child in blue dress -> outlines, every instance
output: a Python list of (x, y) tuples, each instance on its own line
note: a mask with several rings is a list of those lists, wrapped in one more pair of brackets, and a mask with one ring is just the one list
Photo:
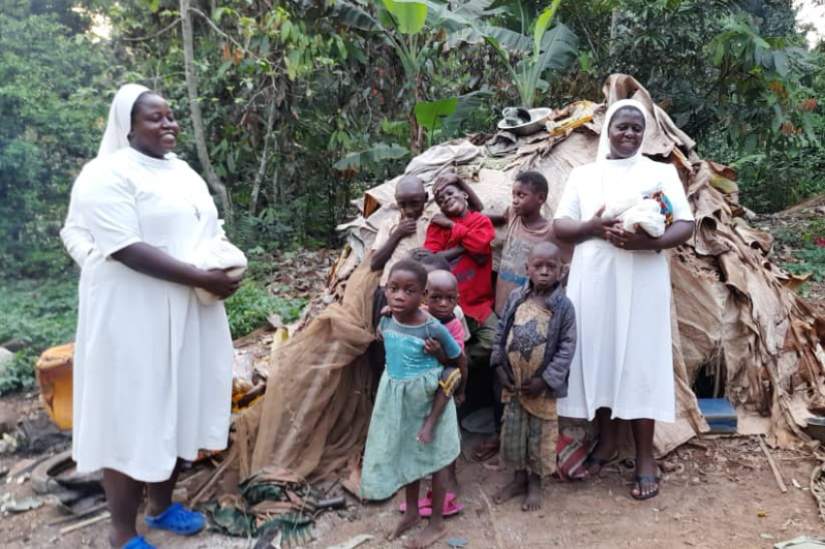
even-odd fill
[(448, 476), (448, 467), (460, 454), (459, 428), (453, 399), (435, 399), (437, 392), (443, 390), (439, 382), (444, 367), (431, 352), (437, 341), (449, 362), (457, 363), (462, 351), (442, 323), (420, 309), (427, 283), (427, 272), (419, 262), (403, 259), (392, 266), (385, 290), (392, 316), (381, 318), (379, 329), (386, 351), (386, 368), (380, 381), (367, 438), (362, 473), (361, 494), (367, 499), (379, 500), (388, 498), (404, 486), (407, 510), (397, 527), (388, 537), (393, 540), (419, 522), (418, 504), (420, 480), (432, 474), (432, 515), (428, 526), (419, 537), (407, 543), (405, 547), (422, 548), (433, 544), (446, 534), (443, 518), (444, 501)]

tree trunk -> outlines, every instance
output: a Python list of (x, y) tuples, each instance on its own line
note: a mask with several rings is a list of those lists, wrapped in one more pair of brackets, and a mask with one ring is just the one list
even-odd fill
[(614, 60), (617, 53), (616, 46), (616, 42), (618, 35), (618, 27), (621, 16), (620, 8), (616, 7), (612, 9), (608, 53), (612, 62)]
[(276, 107), (276, 101), (274, 96), (269, 99), (270, 107), (265, 128), (263, 148), (260, 160), (258, 172), (256, 174), (251, 193), (249, 208), (249, 213), (254, 216), (256, 212), (262, 183), (266, 171), (266, 167), (269, 156), (269, 151), (272, 131), (273, 131)]
[(215, 172), (210, 160), (206, 143), (206, 135), (200, 106), (198, 98), (198, 84), (196, 70), (194, 64), (193, 32), (190, 10), (191, 0), (180, 0), (180, 8), (185, 70), (185, 77), (190, 107), (190, 112), (198, 157), (205, 173), (207, 183), (211, 191), (216, 195), (225, 219), (231, 223), (233, 215), (231, 202), (226, 187)]

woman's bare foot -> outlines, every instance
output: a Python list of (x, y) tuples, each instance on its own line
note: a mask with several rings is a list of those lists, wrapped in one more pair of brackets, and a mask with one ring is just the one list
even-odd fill
[(442, 538), (447, 533), (446, 528), (443, 523), (436, 525), (431, 521), (427, 528), (414, 538), (405, 543), (404, 546), (407, 549), (424, 549), (434, 544)]
[(541, 509), (542, 505), (542, 485), (540, 477), (538, 475), (530, 474), (528, 478), (527, 487), (527, 494), (522, 505), (522, 510), (526, 512), (532, 512)]
[(397, 539), (407, 531), (416, 526), (420, 519), (419, 513), (416, 510), (412, 512), (406, 512), (394, 530), (385, 537), (389, 541)]
[(512, 481), (503, 487), (494, 495), (493, 499), (496, 504), (501, 504), (515, 497), (522, 495), (527, 494), (528, 490), (528, 481), (526, 477), (526, 472), (517, 471)]

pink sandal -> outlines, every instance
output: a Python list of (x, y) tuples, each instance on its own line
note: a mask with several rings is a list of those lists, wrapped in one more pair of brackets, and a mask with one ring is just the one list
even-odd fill
[[(444, 505), (443, 516), (447, 517), (455, 515), (459, 513), (464, 509), (464, 505), (458, 502), (456, 494), (448, 491), (445, 496)], [(426, 497), (418, 500), (419, 510), (419, 515), (426, 518), (432, 516), (432, 492), (428, 491)], [(399, 507), (400, 512), (406, 512), (406, 502), (402, 502)]]

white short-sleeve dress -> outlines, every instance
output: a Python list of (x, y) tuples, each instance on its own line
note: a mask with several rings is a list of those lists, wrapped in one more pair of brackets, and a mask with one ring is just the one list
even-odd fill
[[(593, 238), (576, 245), (571, 264), (567, 292), (576, 309), (578, 344), (570, 372), (568, 396), (558, 401), (559, 416), (593, 419), (598, 408), (611, 408), (613, 418), (632, 419), (646, 418), (669, 422), (675, 421), (675, 392), (673, 374), (670, 312), (671, 290), (668, 260), (663, 252), (622, 250), (601, 239)], [(642, 194), (661, 188), (672, 203), (674, 220), (694, 220), (683, 188), (674, 166), (639, 157), (630, 159), (596, 162), (576, 168), (571, 173), (554, 217), (588, 221), (605, 203), (613, 185), (628, 186)]]
[(144, 482), (167, 481), (178, 458), (194, 460), (199, 449), (225, 449), (229, 430), (233, 348), (223, 303), (201, 305), (191, 287), (144, 275), (111, 258), (112, 254), (134, 243), (145, 242), (182, 261), (192, 262), (197, 243), (221, 233), (215, 205), (202, 178), (180, 159), (154, 159), (128, 147), (85, 165), (72, 190), (72, 209), (91, 234), (96, 245), (83, 264), (79, 289), (79, 312), (74, 365), (73, 456), (81, 473), (109, 467)]

